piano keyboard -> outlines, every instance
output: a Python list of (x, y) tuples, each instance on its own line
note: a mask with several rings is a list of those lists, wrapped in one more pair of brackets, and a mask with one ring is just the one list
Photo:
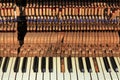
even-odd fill
[[(36, 57), (0, 57), (0, 79), (3, 80), (82, 80), (80, 79), (85, 80), (119, 80), (120, 78), (120, 57), (69, 57), (40, 57), (34, 56)], [(63, 64), (61, 64), (61, 60), (63, 59)], [(95, 62), (96, 64), (96, 65), (94, 64)], [(63, 66), (62, 68), (60, 67)]]

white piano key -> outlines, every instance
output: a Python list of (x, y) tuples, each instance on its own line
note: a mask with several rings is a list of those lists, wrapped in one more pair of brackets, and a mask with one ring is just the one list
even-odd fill
[(92, 70), (93, 74), (95, 71), (94, 65), (92, 57), (89, 57), (90, 63)]
[(102, 68), (100, 61), (100, 60), (97, 56), (96, 58), (98, 65), (99, 70), (98, 75), (99, 80), (105, 80)]
[(23, 78), (22, 76), (23, 79), (21, 80), (29, 80), (29, 75), (31, 63), (31, 57), (28, 57), (27, 64), (26, 71), (27, 72), (23, 73)]
[(92, 80), (95, 79), (93, 80), (98, 80), (97, 75), (97, 73), (95, 71), (94, 65), (92, 57), (88, 58), (90, 59), (90, 62), (92, 70), (91, 74), (92, 78)]
[(83, 62), (84, 70), (85, 71), (84, 74), (85, 80), (91, 80), (90, 74), (87, 70), (86, 61), (85, 62), (85, 57), (82, 58)]
[(71, 57), (72, 65), (73, 72), (69, 73), (71, 74), (71, 80), (77, 80), (76, 68), (75, 63), (75, 58), (73, 57)]
[(51, 74), (51, 80), (56, 80), (56, 57), (53, 57), (53, 72)]
[(78, 57), (76, 57), (76, 68), (77, 72), (78, 80), (84, 80), (84, 73), (80, 71), (79, 66)]
[(111, 70), (110, 74), (111, 73), (112, 80), (118, 80), (117, 76), (115, 72), (112, 67), (112, 65), (109, 58), (108, 56), (107, 59), (109, 63)]
[(7, 71), (3, 73), (3, 75), (2, 80), (9, 80), (9, 76), (12, 64), (13, 57), (12, 56), (9, 60)]
[(67, 58), (65, 56), (64, 58), (65, 69), (64, 76), (64, 80), (70, 80), (70, 74), (68, 70), (67, 62)]
[(31, 60), (30, 73), (30, 80), (35, 80), (36, 76), (36, 74), (33, 70), (34, 57), (32, 57)]
[(3, 58), (0, 69), (0, 79), (1, 79), (3, 74), (2, 69), (4, 63), (5, 57), (3, 57)]
[(117, 57), (119, 65), (120, 67), (120, 57)]
[(48, 61), (49, 63), (48, 57), (46, 57), (46, 71), (44, 73), (44, 80), (49, 80), (50, 78), (50, 74), (48, 69), (49, 67)]
[(12, 63), (12, 65), (10, 73), (9, 80), (14, 80), (15, 78), (16, 73), (14, 71), (14, 66), (16, 58), (14, 56)]
[(43, 76), (42, 78), (43, 74), (41, 70), (41, 57), (39, 57), (39, 63), (38, 68), (37, 79), (35, 80), (42, 80), (43, 78)]
[(119, 79), (120, 80), (120, 65), (119, 65), (117, 57), (114, 57), (116, 64), (118, 68), (118, 72), (116, 72)]
[(109, 72), (106, 71), (105, 66), (103, 60), (103, 58), (101, 56), (100, 59), (101, 64), (105, 77), (105, 79), (110, 80), (111, 80), (111, 78)]
[(22, 73), (23, 75), (22, 71), (22, 67), (23, 57), (20, 58), (20, 63), (18, 73), (16, 75), (16, 80), (22, 80)]
[(57, 80), (63, 80), (63, 73), (61, 71), (61, 66), (60, 61), (60, 57), (57, 57)]

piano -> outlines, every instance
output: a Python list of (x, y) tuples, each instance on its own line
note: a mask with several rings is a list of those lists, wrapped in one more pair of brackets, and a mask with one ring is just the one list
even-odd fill
[(120, 0), (0, 0), (0, 80), (120, 80)]

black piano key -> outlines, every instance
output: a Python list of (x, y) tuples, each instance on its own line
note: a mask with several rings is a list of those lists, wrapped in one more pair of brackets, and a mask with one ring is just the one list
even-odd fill
[(107, 57), (103, 57), (104, 64), (107, 72), (110, 72), (111, 71), (110, 66), (108, 62)]
[(46, 72), (46, 58), (44, 57), (42, 57), (41, 68), (42, 73), (43, 72)]
[(2, 63), (3, 57), (0, 57), (0, 68)]
[(84, 68), (83, 64), (82, 57), (79, 57), (78, 60), (79, 64), (79, 68), (81, 72), (84, 72)]
[(53, 58), (51, 57), (49, 57), (49, 72), (53, 72)]
[(9, 61), (10, 58), (8, 57), (6, 57), (3, 65), (3, 69), (2, 67), (3, 72), (6, 72), (8, 67)]
[(114, 57), (110, 57), (110, 61), (112, 65), (113, 70), (116, 72), (118, 72), (118, 68), (116, 63), (114, 59)]
[(18, 72), (19, 68), (20, 61), (20, 57), (17, 57), (15, 61), (14, 68), (14, 72)]
[(27, 66), (27, 62), (28, 58), (26, 57), (24, 57), (22, 65), (22, 72), (25, 73), (26, 71)]
[(91, 74), (92, 70), (90, 62), (89, 57), (86, 57), (85, 59), (88, 72), (90, 72)]
[(37, 57), (34, 57), (33, 70), (34, 72), (38, 72), (38, 69), (39, 57), (35, 56)]
[(72, 64), (71, 57), (68, 57), (67, 59), (68, 71), (71, 72), (72, 72)]

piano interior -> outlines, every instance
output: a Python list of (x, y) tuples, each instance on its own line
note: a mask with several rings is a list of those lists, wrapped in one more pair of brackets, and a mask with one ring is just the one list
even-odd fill
[(0, 0), (0, 80), (120, 80), (120, 0)]

